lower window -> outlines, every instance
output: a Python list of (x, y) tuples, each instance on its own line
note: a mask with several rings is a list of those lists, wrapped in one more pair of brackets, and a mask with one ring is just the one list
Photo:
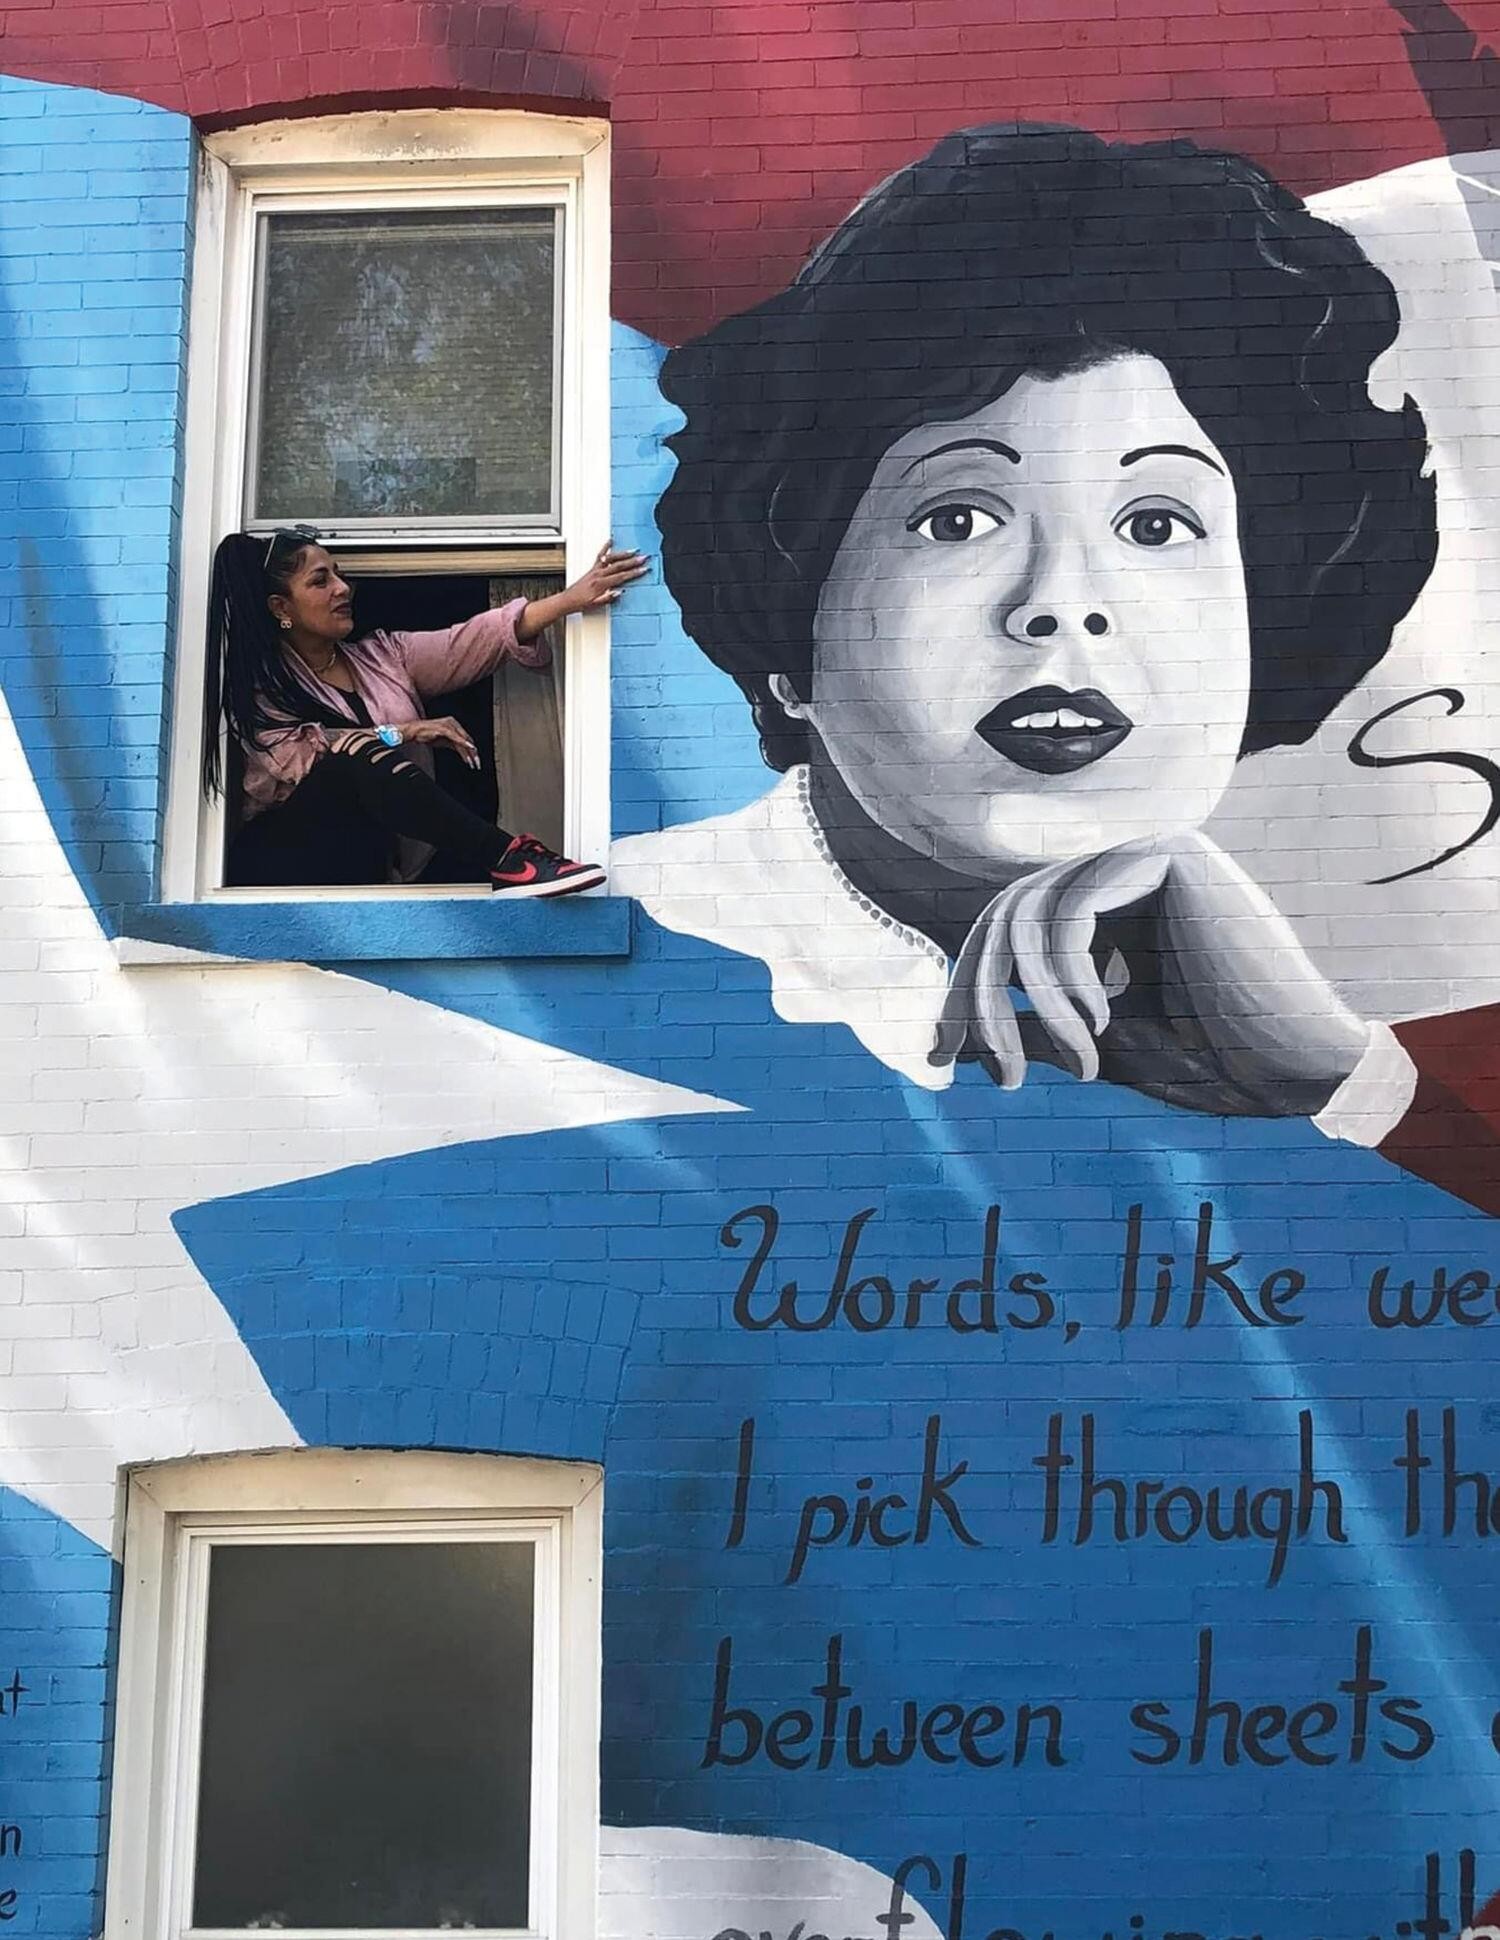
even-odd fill
[(486, 1457), (299, 1451), (159, 1465), (130, 1477), (107, 1934), (234, 1935), (265, 1931), (324, 1936), (468, 1933), (554, 1936), (592, 1933), (597, 1751), (599, 1475), (587, 1468)]

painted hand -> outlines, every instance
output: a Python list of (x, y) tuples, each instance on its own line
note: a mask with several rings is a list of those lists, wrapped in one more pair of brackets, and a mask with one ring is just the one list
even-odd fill
[(932, 1056), (935, 1063), (951, 1062), (972, 1036), (985, 1048), (1005, 1089), (1022, 1083), (1027, 1062), (1011, 990), (1019, 985), (1064, 1064), (1085, 1080), (1100, 1075), (1100, 1040), (1110, 1025), (1110, 1004), (1129, 980), (1115, 958), (1101, 974), (1092, 951), (1099, 917), (1158, 896), (1159, 992), (1165, 1013), (1159, 1051), (1162, 1082), (1172, 1082), (1174, 1050), (1197, 1077), (1206, 1058), (1247, 1107), (1274, 1113), (1316, 1111), (1357, 1065), (1369, 1031), (1312, 963), (1269, 897), (1204, 835), (1194, 833), (1127, 844), (1097, 857), (1048, 866), (1000, 893), (977, 920), (955, 965)]
[(1129, 843), (1095, 857), (1048, 865), (1000, 892), (975, 921), (955, 964), (931, 1056), (933, 1064), (952, 1063), (973, 1031), (993, 1056), (1002, 1087), (1015, 1090), (1023, 1082), (1027, 1062), (1011, 992), (1013, 979), (1024, 991), (1055, 1045), (1078, 1076), (1087, 1080), (1099, 1076), (1097, 1038), (1108, 1025), (1110, 996), (1120, 987), (1117, 965), (1102, 978), (1090, 952), (1099, 915), (1140, 901), (1161, 887), (1172, 856), (1157, 842)]
[(1318, 1112), (1358, 1064), (1369, 1042), (1370, 1030), (1311, 959), (1266, 892), (1206, 836), (1196, 833), (1175, 839), (1174, 854), (1162, 884), (1160, 933), (1164, 1000), (1168, 1023), (1179, 1035), (1209, 1051), (1227, 1081), (1275, 1116)]

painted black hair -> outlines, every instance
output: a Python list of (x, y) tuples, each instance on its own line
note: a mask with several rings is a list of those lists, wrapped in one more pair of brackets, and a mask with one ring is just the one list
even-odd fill
[(297, 676), (284, 651), (282, 633), (267, 604), (272, 594), (286, 592), (304, 550), (314, 541), (290, 531), (271, 540), (242, 533), (227, 534), (216, 549), (212, 567), (209, 609), (203, 784), (206, 792), (216, 796), (223, 789), (221, 724), (241, 745), (261, 748), (266, 731), (299, 721), (346, 729), (350, 722), (323, 704)]
[(775, 702), (770, 677), (782, 672), (808, 697), (817, 601), (840, 542), (883, 452), (920, 423), (961, 419), (1008, 391), (1024, 374), (1061, 375), (1131, 351), (1160, 360), (1185, 404), (1227, 459), (1236, 482), (1252, 644), (1252, 694), (1241, 754), (1306, 739), (1381, 658), (1432, 569), (1438, 544), (1423, 418), (1409, 397), (1398, 410), (1376, 408), (1367, 391), (1372, 362), (1394, 341), (1400, 320), (1394, 289), (1349, 233), (1317, 217), (1252, 162), (1181, 140), (1121, 145), (1072, 128), (1008, 124), (957, 132), (875, 190), (811, 258), (790, 288), (667, 355), (660, 381), (687, 421), (670, 440), (678, 469), (658, 509), (665, 575), (692, 637), (750, 698), (769, 765), (783, 769), (806, 757), (808, 731)]

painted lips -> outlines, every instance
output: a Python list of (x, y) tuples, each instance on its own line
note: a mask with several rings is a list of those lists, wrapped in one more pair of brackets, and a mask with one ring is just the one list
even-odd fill
[(978, 735), (1014, 765), (1045, 776), (1074, 773), (1103, 758), (1128, 736), (1135, 724), (1097, 689), (1067, 691), (1054, 686), (1029, 688), (1001, 702), (975, 724)]

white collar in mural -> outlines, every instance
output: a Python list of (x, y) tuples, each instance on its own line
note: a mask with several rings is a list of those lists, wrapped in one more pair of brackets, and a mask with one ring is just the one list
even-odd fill
[[(940, 1092), (953, 1082), (953, 1066), (929, 1060), (949, 984), (950, 961), (930, 939), (896, 922), (860, 893), (832, 858), (807, 801), (807, 769), (798, 766), (781, 777), (768, 792), (735, 812), (616, 843), (611, 854), (611, 888), (636, 898), (661, 927), (764, 961), (771, 976), (773, 1008), (786, 1022), (845, 1026), (885, 1066), (925, 1089)], [(1415, 1068), (1384, 1022), (1375, 1021), (1364, 1057), (1312, 1123), (1327, 1136), (1373, 1147), (1398, 1123), (1413, 1101)]]
[(923, 1088), (940, 1090), (952, 1083), (953, 1070), (928, 1062), (950, 975), (947, 958), (929, 939), (896, 923), (859, 893), (831, 858), (806, 802), (806, 768), (798, 767), (781, 777), (767, 793), (738, 811), (615, 844), (611, 858), (611, 888), (636, 898), (662, 927), (765, 961), (771, 975), (773, 1008), (786, 1022), (845, 1025), (880, 1062)]

